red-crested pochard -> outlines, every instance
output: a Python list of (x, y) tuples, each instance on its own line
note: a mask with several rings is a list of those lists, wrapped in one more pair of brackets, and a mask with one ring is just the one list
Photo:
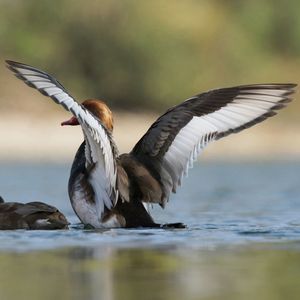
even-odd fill
[(19, 203), (15, 202), (5, 202), (1, 196), (0, 198), (0, 230), (30, 229), (31, 230), (47, 230), (64, 229), (68, 229), (69, 223), (63, 214), (56, 208), (47, 204), (40, 202)]
[[(156, 120), (142, 138), (137, 143), (129, 154), (119, 155), (112, 136), (113, 126), (113, 119), (111, 111), (103, 101), (92, 99), (79, 104), (74, 99), (56, 79), (47, 73), (25, 64), (7, 61), (8, 67), (20, 79), (43, 94), (50, 97), (74, 115), (71, 119), (62, 123), (62, 125), (81, 125), (83, 132), (84, 140), (77, 152), (72, 167), (69, 182), (69, 195), (74, 211), (83, 223), (97, 228), (118, 227), (158, 227), (163, 226), (154, 222), (144, 204), (156, 203), (163, 207), (169, 199), (171, 192), (175, 193), (183, 177), (205, 147), (211, 142), (240, 131), (275, 115), (277, 110), (284, 108), (291, 100), (290, 96), (294, 93), (296, 84), (260, 84), (246, 85), (212, 90), (192, 97), (178, 105), (171, 108)], [(169, 227), (183, 227), (181, 223), (169, 224)]]

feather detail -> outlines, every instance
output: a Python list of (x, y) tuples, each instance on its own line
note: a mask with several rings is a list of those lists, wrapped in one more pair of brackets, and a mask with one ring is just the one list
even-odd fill
[(294, 93), (296, 84), (257, 84), (255, 85), (247, 85), (214, 90), (192, 97), (180, 104), (170, 109), (155, 122), (135, 146), (131, 152), (132, 155), (145, 164), (160, 181), (164, 191), (161, 203), (164, 206), (169, 197), (170, 192), (176, 192), (177, 187), (181, 185), (182, 178), (188, 174), (188, 169), (192, 167), (194, 162), (206, 146), (211, 142), (254, 125), (276, 114), (276, 111), (285, 107), (291, 100), (290, 96)]
[(14, 72), (16, 76), (27, 84), (27, 85), (40, 91), (43, 95), (51, 97), (55, 102), (61, 105), (76, 117), (82, 128), (86, 143), (86, 167), (90, 172), (88, 180), (94, 190), (94, 194), (98, 218), (102, 218), (105, 208), (111, 209), (117, 203), (118, 193), (116, 185), (117, 175), (116, 158), (117, 154), (117, 150), (111, 135), (101, 121), (97, 118), (81, 105), (77, 103), (74, 99), (58, 81), (53, 77), (45, 72), (21, 63), (10, 61), (6, 61), (9, 69)]

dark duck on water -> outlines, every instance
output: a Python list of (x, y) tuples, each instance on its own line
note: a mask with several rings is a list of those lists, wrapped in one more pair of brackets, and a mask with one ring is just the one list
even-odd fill
[(252, 126), (276, 114), (276, 111), (285, 107), (295, 90), (296, 84), (260, 84), (246, 85), (212, 90), (192, 97), (178, 105), (171, 108), (156, 120), (134, 147), (130, 153), (119, 155), (112, 136), (113, 128), (113, 119), (111, 111), (103, 101), (92, 99), (79, 104), (74, 99), (56, 79), (45, 72), (24, 64), (11, 61), (7, 61), (8, 67), (20, 79), (43, 94), (50, 97), (74, 115), (71, 119), (62, 123), (62, 125), (80, 125), (83, 132), (84, 140), (77, 152), (72, 167), (69, 182), (69, 194), (72, 206), (79, 219), (85, 224), (97, 228), (124, 227), (184, 227), (181, 223), (160, 225), (154, 222), (147, 208), (147, 204), (156, 203), (163, 207), (168, 201), (171, 193), (176, 191), (184, 176), (202, 151), (209, 143)]
[(40, 202), (19, 203), (17, 202), (4, 202), (3, 198), (0, 196), (0, 230), (30, 229), (31, 230), (45, 230), (64, 229), (68, 229), (69, 223), (63, 214), (56, 208), (47, 204)]

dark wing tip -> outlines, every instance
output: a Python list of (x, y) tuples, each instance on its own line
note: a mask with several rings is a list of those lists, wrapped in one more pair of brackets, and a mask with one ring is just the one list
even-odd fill
[(259, 88), (270, 89), (275, 89), (273, 88), (280, 89), (288, 89), (297, 87), (297, 84), (295, 83), (263, 83), (261, 84), (256, 84), (242, 85), (238, 86), (239, 88), (244, 89), (244, 88), (249, 89), (255, 89), (259, 87)]
[(251, 90), (255, 91), (256, 90), (272, 90), (276, 89), (277, 90), (284, 91), (281, 96), (281, 97), (289, 99), (289, 96), (295, 93), (296, 91), (297, 84), (295, 83), (268, 83), (266, 84), (259, 84), (243, 85), (239, 87), (238, 87), (241, 91), (245, 90), (248, 94), (250, 92), (251, 94)]
[(6, 67), (15, 74), (16, 74), (18, 73), (16, 69), (15, 70), (16, 62), (8, 60), (5, 60), (6, 64)]
[(33, 71), (38, 73), (47, 77), (49, 77), (51, 76), (47, 73), (41, 70), (26, 64), (10, 60), (5, 60), (6, 64), (7, 64), (6, 67), (12, 71), (16, 73), (20, 73), (20, 71), (16, 68), (19, 68), (25, 70)]
[(6, 64), (13, 67), (17, 67), (28, 68), (35, 69), (29, 65), (19, 62), (11, 60), (5, 60)]
[[(31, 82), (32, 81), (28, 80), (23, 76), (25, 75), (38, 76), (36, 77), (44, 78), (49, 80), (58, 87), (68, 94), (68, 93), (62, 84), (53, 76), (39, 69), (26, 64), (10, 60), (5, 60), (7, 68), (12, 71), (17, 78), (23, 81), (29, 86), (38, 90), (44, 95), (49, 96), (47, 93), (43, 92), (43, 89), (36, 88)], [(27, 70), (34, 73), (35, 74), (26, 74), (26, 72), (23, 72), (19, 70)], [(56, 100), (55, 98), (51, 97), (52, 99)]]
[(224, 88), (220, 88), (213, 90), (208, 91), (208, 92), (221, 91), (228, 91), (235, 90), (241, 92), (246, 91), (247, 93), (251, 91), (252, 89), (253, 91), (260, 90), (275, 90), (273, 89), (286, 91), (286, 95), (288, 95), (294, 93), (296, 88), (298, 85), (295, 83), (267, 83), (259, 84), (261, 83), (257, 84), (254, 84), (242, 85)]
[(22, 63), (10, 60), (5, 60), (6, 64), (7, 64), (6, 67), (11, 70), (15, 72), (18, 71), (14, 68), (18, 67), (23, 68), (27, 69), (25, 68), (31, 68), (30, 66)]
[(26, 69), (24, 70), (32, 68), (31, 69), (33, 68), (25, 64), (10, 60), (5, 60), (6, 64), (7, 64), (6, 66), (9, 70), (13, 72), (15, 76), (19, 79), (24, 80), (23, 76), (22, 76), (20, 71), (16, 68), (24, 69)]
[(4, 61), (9, 65), (11, 65), (20, 64), (20, 63), (15, 61), (9, 60), (8, 59)]

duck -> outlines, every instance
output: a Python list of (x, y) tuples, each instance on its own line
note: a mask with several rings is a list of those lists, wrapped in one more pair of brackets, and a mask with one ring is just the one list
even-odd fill
[(69, 223), (66, 218), (58, 209), (53, 206), (40, 202), (18, 203), (20, 202), (5, 202), (3, 198), (0, 195), (0, 230), (14, 230), (18, 229), (35, 230), (49, 230), (64, 229), (68, 229)]
[(136, 227), (165, 228), (185, 228), (184, 223), (160, 224), (156, 223), (150, 213), (149, 205), (157, 204), (164, 208), (168, 202), (171, 194), (175, 193), (194, 162), (209, 144), (231, 134), (240, 132), (275, 115), (291, 101), (297, 85), (293, 83), (275, 83), (242, 85), (215, 89), (193, 96), (169, 109), (156, 120), (129, 153), (120, 154), (113, 138), (113, 128), (114, 124), (113, 115), (107, 104), (101, 99), (88, 99), (79, 104), (56, 78), (46, 72), (29, 65), (13, 61), (7, 60), (7, 67), (20, 79), (26, 84), (47, 96), (72, 114), (71, 118), (60, 124), (64, 126), (73, 126), (80, 125), (83, 133), (84, 140), (77, 150), (72, 164), (68, 186), (69, 197), (74, 211), (83, 224), (96, 228)]

